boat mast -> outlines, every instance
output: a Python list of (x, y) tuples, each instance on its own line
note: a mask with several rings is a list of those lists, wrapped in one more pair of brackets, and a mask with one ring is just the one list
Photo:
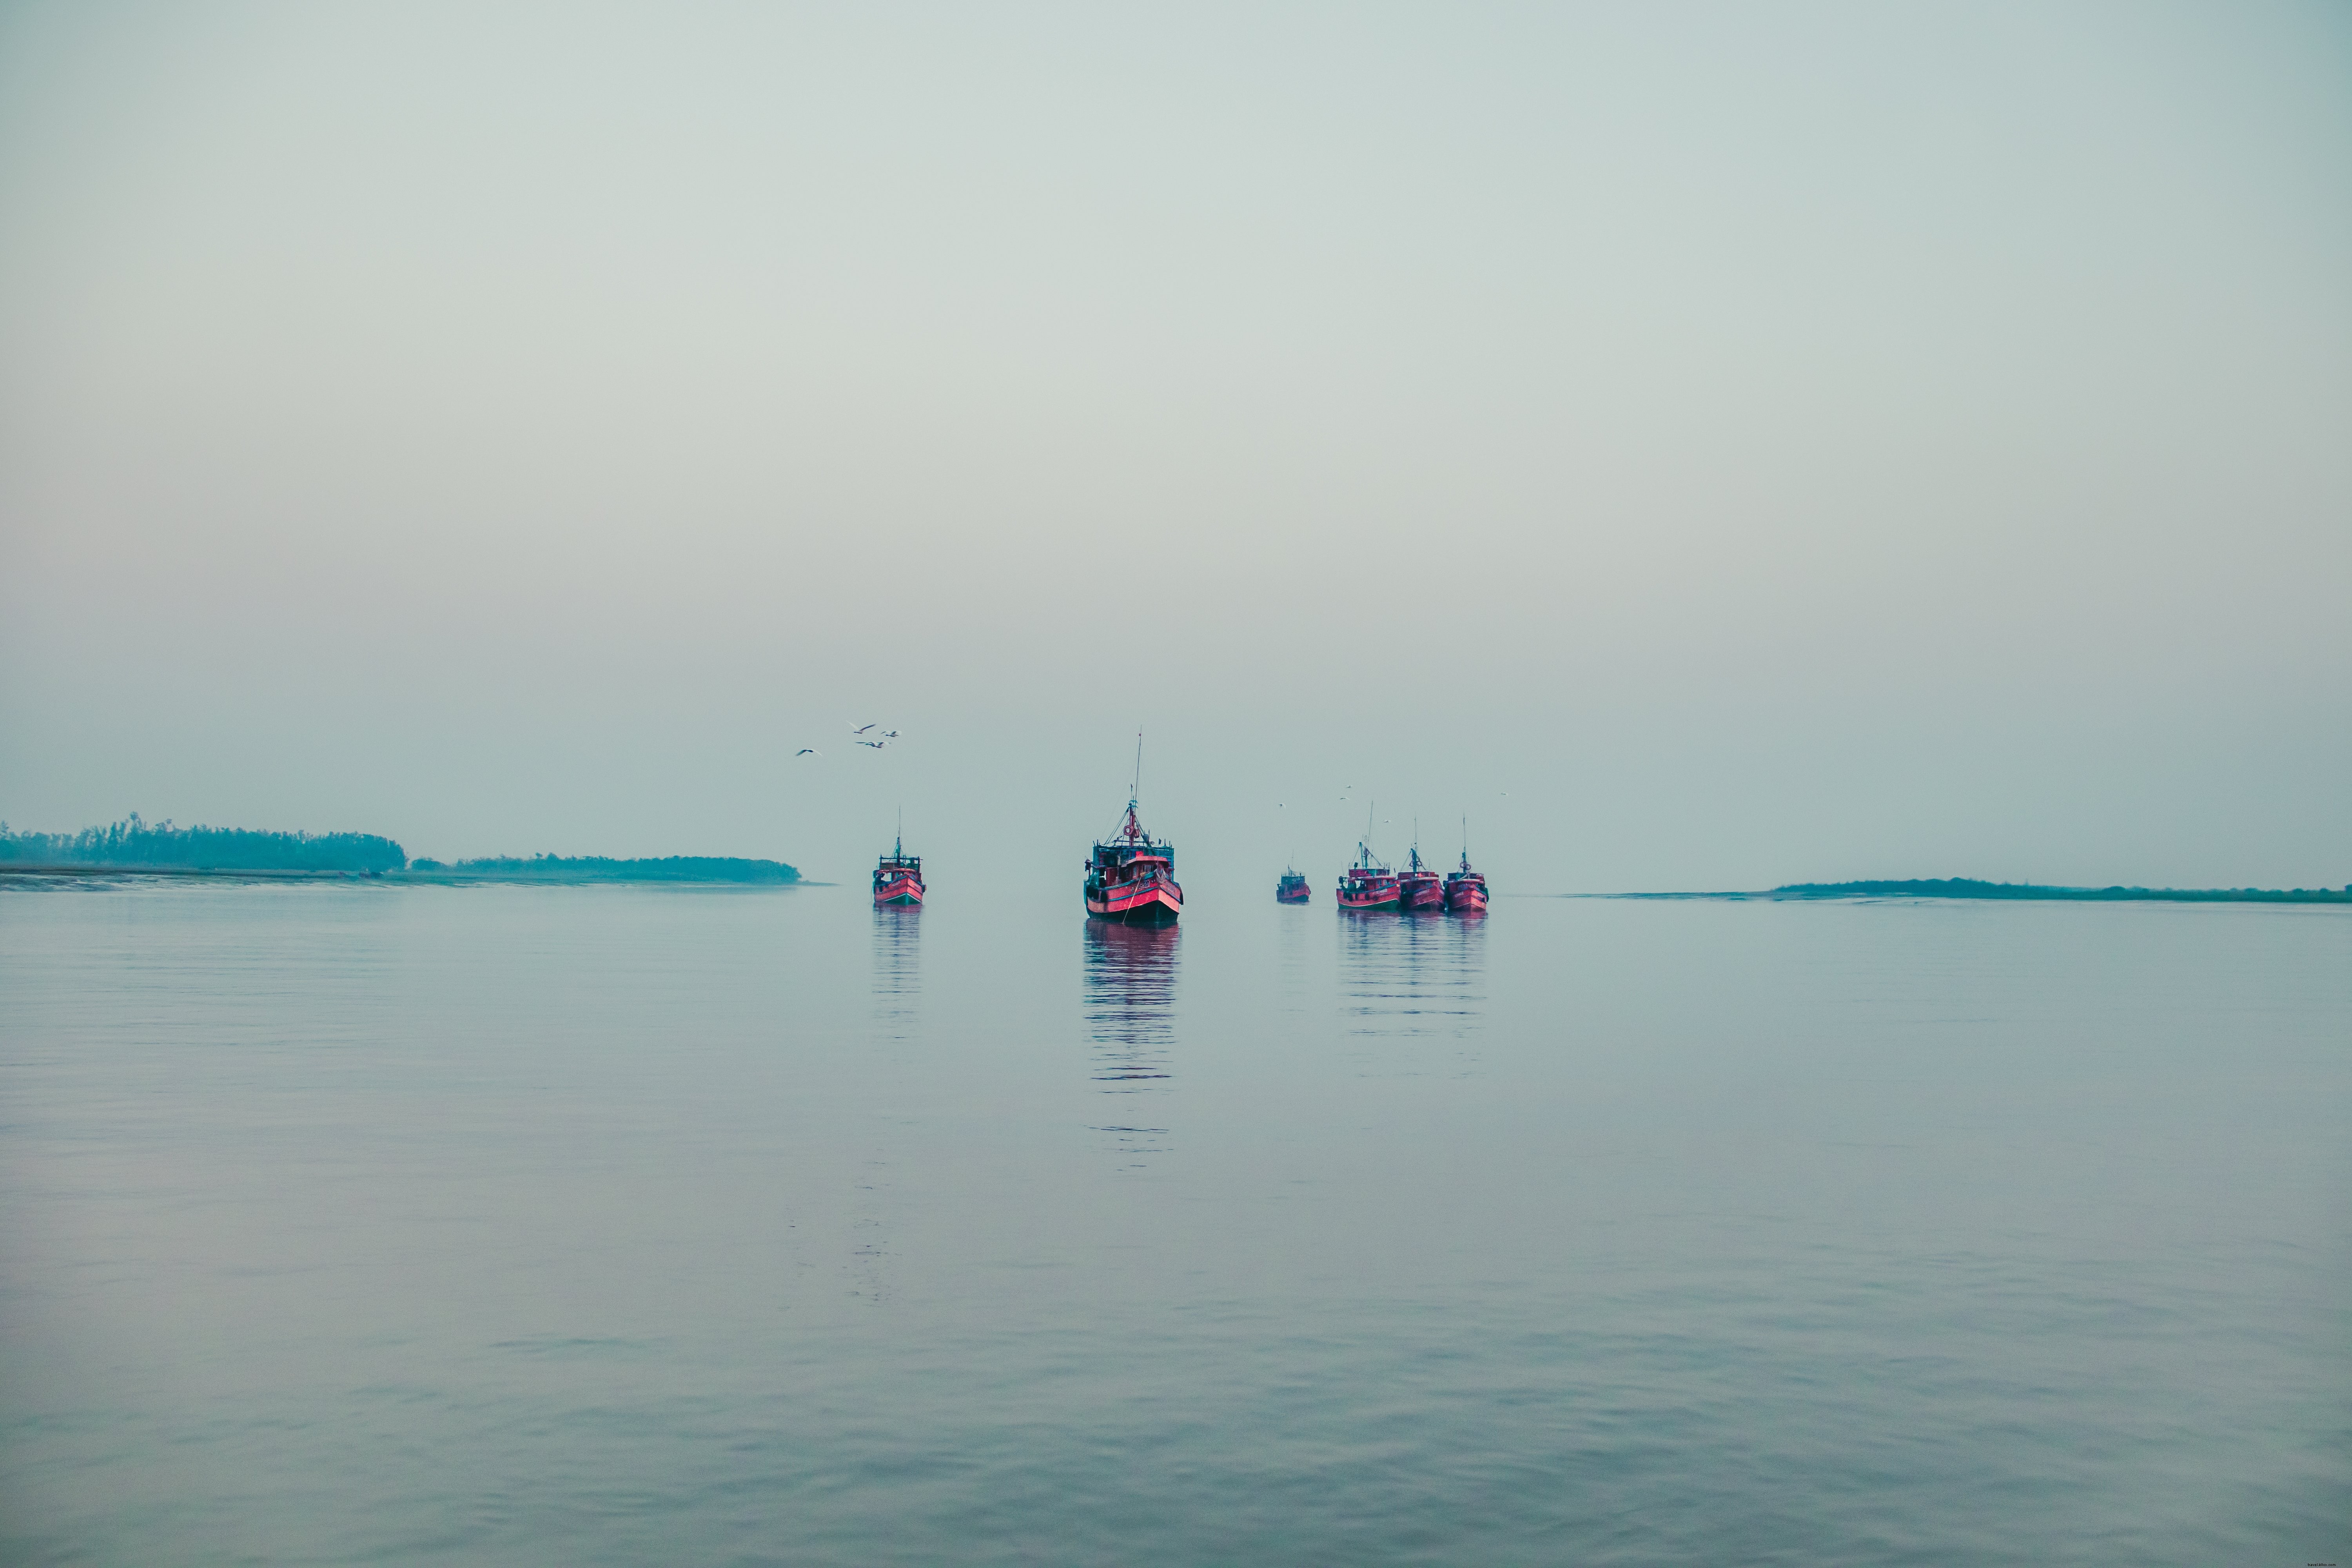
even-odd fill
[(1143, 746), (1143, 733), (1139, 731), (1135, 766), (1126, 819), (1122, 834), (1131, 843), (1140, 838), (1147, 840), (1149, 836), (1141, 829), (1137, 814), (1139, 793), (1140, 764)]

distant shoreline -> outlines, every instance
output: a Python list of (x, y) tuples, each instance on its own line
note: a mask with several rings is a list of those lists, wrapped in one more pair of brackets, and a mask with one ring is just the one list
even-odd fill
[(793, 868), (776, 862), (752, 862), (684, 869), (656, 861), (644, 863), (614, 862), (593, 868), (535, 868), (528, 865), (493, 868), (433, 868), (377, 872), (116, 864), (0, 862), (0, 881), (18, 878), (49, 880), (121, 880), (145, 878), (234, 881), (361, 883), (458, 886), (470, 885), (579, 886), (603, 885), (712, 887), (773, 889), (809, 886)]
[(625, 883), (777, 886), (800, 882), (799, 869), (779, 860), (724, 856), (612, 857), (551, 855), (479, 857), (447, 863), (430, 858), (411, 858), (398, 842), (379, 834), (178, 827), (170, 820), (149, 824), (134, 812), (121, 822), (72, 833), (16, 831), (0, 820), (0, 877), (114, 879), (138, 876), (264, 880), (388, 880), (432, 883), (513, 882), (539, 884)]
[(359, 871), (175, 867), (136, 864), (30, 863), (0, 862), (0, 879), (12, 877), (117, 879), (132, 877), (288, 881), (362, 881), (389, 879), (386, 876)]
[(1695, 892), (1639, 892), (1587, 896), (1635, 900), (1697, 900), (1790, 901), (1890, 898), (2028, 901), (2352, 904), (2352, 889), (2184, 889), (2130, 887), (2085, 888), (1992, 882), (1958, 879), (1791, 884), (1763, 890)]
[(800, 883), (799, 869), (781, 861), (728, 857), (674, 857), (620, 859), (599, 857), (489, 857), (447, 864), (429, 858), (412, 859), (403, 870), (384, 873), (384, 879), (439, 883), (489, 881), (564, 884), (622, 882), (778, 886)]

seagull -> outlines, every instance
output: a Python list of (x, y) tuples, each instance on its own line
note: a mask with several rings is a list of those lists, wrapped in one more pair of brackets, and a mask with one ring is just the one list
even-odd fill
[(863, 734), (872, 730), (877, 726), (873, 723), (869, 723), (863, 726), (852, 727), (851, 731), (852, 734)]
[(795, 754), (795, 756), (820, 755), (823, 754), (814, 748), (802, 748)]
[(888, 730), (882, 732), (886, 739), (894, 739), (898, 737), (899, 733), (897, 730)]
[(870, 741), (858, 741), (857, 744), (876, 749), (882, 749), (887, 745), (887, 742)]

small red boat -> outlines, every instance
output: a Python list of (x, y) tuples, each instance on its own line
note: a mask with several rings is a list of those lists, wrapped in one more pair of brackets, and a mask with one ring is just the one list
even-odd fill
[(1444, 907), (1444, 896), (1439, 874), (1421, 859), (1416, 842), (1410, 851), (1408, 865), (1398, 876), (1399, 907), (1402, 912), (1441, 912)]
[(873, 876), (873, 901), (877, 905), (920, 906), (924, 900), (925, 886), (921, 874), (919, 857), (910, 857), (904, 854), (902, 835), (894, 846), (894, 851), (881, 857)]
[(1305, 875), (1287, 868), (1278, 881), (1276, 895), (1277, 901), (1283, 903), (1305, 903), (1311, 900), (1311, 888)]
[(1153, 838), (1142, 828), (1137, 814), (1141, 746), (1139, 739), (1137, 778), (1121, 827), (1108, 839), (1095, 843), (1087, 868), (1083, 899), (1089, 917), (1139, 926), (1175, 922), (1181, 911), (1182, 891), (1173, 874), (1174, 854), (1171, 845)]
[(1483, 874), (1472, 868), (1467, 858), (1465, 846), (1458, 870), (1447, 873), (1444, 879), (1444, 906), (1448, 913), (1465, 914), (1486, 912), (1488, 900), (1488, 890)]
[(1399, 879), (1395, 873), (1372, 856), (1367, 843), (1360, 841), (1358, 860), (1341, 877), (1336, 889), (1336, 900), (1342, 910), (1394, 912), (1399, 907)]

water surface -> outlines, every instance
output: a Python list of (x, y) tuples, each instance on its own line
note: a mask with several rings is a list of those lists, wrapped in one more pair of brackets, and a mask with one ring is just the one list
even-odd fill
[(925, 910), (871, 911), (861, 890), (128, 886), (0, 892), (0, 1559), (37, 1563), (2208, 1563), (2303, 1564), (2351, 1553), (2352, 914), (2329, 909), (1931, 903), (1661, 903), (1500, 899), (1488, 919), (1354, 917), (1200, 889), (1180, 929), (1089, 928), (1068, 896), (961, 900), (946, 878)]

